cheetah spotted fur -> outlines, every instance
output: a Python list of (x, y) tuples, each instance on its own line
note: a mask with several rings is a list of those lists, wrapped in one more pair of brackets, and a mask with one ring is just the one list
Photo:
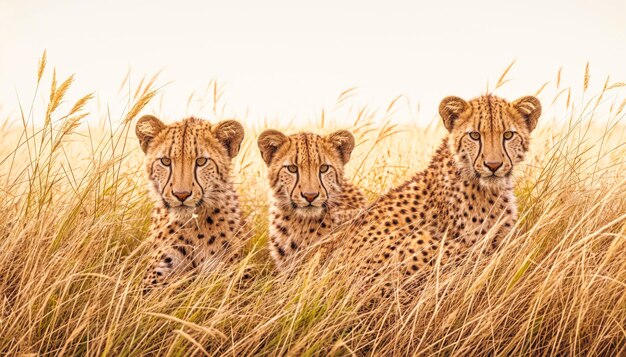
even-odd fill
[(193, 117), (167, 126), (154, 116), (144, 116), (136, 124), (136, 133), (142, 149), (146, 155), (146, 169), (149, 180), (149, 190), (155, 203), (151, 220), (150, 237), (153, 247), (153, 259), (143, 281), (144, 290), (148, 291), (158, 286), (166, 285), (173, 275), (194, 270), (213, 269), (220, 263), (231, 262), (237, 259), (243, 242), (242, 222), (237, 194), (230, 179), (232, 158), (238, 153), (244, 134), (241, 124), (233, 120), (223, 121), (215, 125)]
[(402, 282), (421, 272), (430, 270), (437, 260), (443, 265), (459, 259), (468, 249), (487, 235), (490, 248), (495, 249), (516, 223), (517, 211), (511, 174), (514, 167), (523, 160), (528, 148), (531, 132), (535, 127), (541, 112), (540, 102), (534, 97), (527, 96), (510, 103), (496, 96), (486, 95), (467, 101), (457, 97), (447, 97), (441, 102), (439, 111), (448, 134), (440, 145), (427, 168), (377, 200), (348, 226), (333, 234), (323, 254), (325, 259), (334, 254), (342, 261), (353, 260), (366, 281), (376, 279), (385, 269)]
[(348, 131), (342, 130), (323, 136), (310, 133), (301, 133), (287, 136), (276, 130), (266, 130), (258, 137), (258, 144), (263, 158), (268, 167), (268, 177), (271, 188), (270, 223), (269, 232), (269, 250), (278, 270), (284, 271), (288, 267), (297, 266), (296, 262), (301, 253), (312, 247), (339, 225), (355, 216), (365, 204), (365, 197), (359, 188), (349, 182), (344, 176), (344, 166), (348, 161), (355, 145), (354, 136)]

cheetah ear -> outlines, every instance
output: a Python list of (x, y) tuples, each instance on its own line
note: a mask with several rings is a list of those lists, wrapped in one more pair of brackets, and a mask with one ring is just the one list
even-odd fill
[(265, 162), (268, 166), (276, 153), (282, 146), (287, 141), (287, 137), (282, 133), (277, 130), (269, 129), (262, 132), (259, 136), (257, 142), (262, 157)]
[(439, 113), (443, 121), (445, 127), (450, 133), (452, 130), (455, 122), (460, 116), (469, 106), (467, 102), (461, 98), (454, 96), (448, 96), (442, 100), (439, 106)]
[(354, 137), (350, 131), (344, 130), (340, 130), (335, 132), (334, 132), (327, 136), (326, 139), (334, 148), (338, 153), (344, 165), (349, 161), (352, 152), (355, 146), (355, 141)]
[(515, 100), (512, 104), (516, 110), (524, 119), (530, 131), (533, 131), (535, 128), (542, 111), (541, 103), (536, 97), (532, 96), (526, 96)]
[(244, 136), (244, 128), (237, 120), (224, 120), (212, 128), (212, 132), (219, 142), (225, 147), (230, 158), (234, 158), (239, 152)]
[(139, 139), (140, 145), (144, 153), (146, 153), (150, 143), (166, 126), (164, 123), (154, 116), (150, 115), (145, 115), (138, 120), (135, 130), (137, 138)]

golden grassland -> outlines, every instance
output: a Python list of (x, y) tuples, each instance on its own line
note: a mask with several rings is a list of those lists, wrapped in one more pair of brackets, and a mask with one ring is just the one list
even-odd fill
[[(261, 128), (247, 128), (246, 138), (233, 173), (245, 212), (251, 214), (256, 232), (243, 262), (209, 274), (186, 278), (157, 293), (144, 297), (138, 288), (149, 258), (146, 239), (151, 205), (146, 193), (141, 154), (133, 134), (133, 120), (157, 93), (153, 80), (143, 81), (129, 97), (129, 108), (116, 123), (87, 128), (81, 123), (91, 116), (84, 109), (93, 96), (87, 94), (61, 113), (58, 106), (70, 96), (71, 80), (57, 81), (54, 75), (42, 126), (33, 126), (32, 107), (23, 106), (21, 127), (7, 124), (1, 127), (0, 164), (0, 352), (8, 354), (34, 353), (58, 355), (358, 355), (588, 355), (622, 355), (626, 353), (626, 136), (622, 84), (606, 82), (601, 94), (588, 94), (589, 68), (585, 69), (581, 99), (574, 100), (569, 88), (561, 88), (559, 72), (554, 99), (543, 100), (545, 114), (533, 136), (532, 151), (515, 175), (520, 217), (515, 234), (492, 256), (473, 255), (447, 273), (431, 272), (418, 294), (399, 290), (390, 298), (368, 305), (376, 291), (354, 291), (349, 267), (337, 265), (322, 269), (307, 266), (292, 276), (275, 276), (265, 249), (268, 199), (264, 168), (254, 141)], [(395, 102), (380, 111), (356, 110), (348, 122), (359, 143), (347, 168), (349, 176), (364, 188), (372, 199), (424, 168), (445, 131), (439, 124), (424, 128), (392, 125)], [(252, 268), (256, 278), (242, 286), (239, 278), (246, 267)], [(332, 129), (323, 117), (315, 131), (326, 132)], [(43, 56), (37, 78), (38, 88), (46, 66)], [(550, 118), (554, 107), (561, 108), (562, 118)], [(495, 87), (505, 84), (507, 68)], [(310, 128), (282, 128), (291, 132)], [(339, 97), (339, 102), (347, 100), (348, 92)]]

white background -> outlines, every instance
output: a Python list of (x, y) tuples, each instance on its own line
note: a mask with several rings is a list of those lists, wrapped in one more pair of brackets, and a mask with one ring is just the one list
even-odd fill
[[(358, 86), (358, 101), (382, 108), (397, 95), (406, 95), (410, 107), (422, 106), (417, 118), (408, 114), (396, 116), (393, 120), (426, 123), (433, 121), (440, 98), (453, 94), (468, 98), (483, 93), (489, 81), (491, 87), (511, 61), (517, 60), (509, 76), (512, 80), (500, 94), (511, 98), (534, 93), (544, 82), (555, 79), (557, 70), (563, 66), (563, 82), (581, 88), (585, 63), (590, 60), (593, 82), (600, 87), (609, 73), (613, 82), (626, 80), (626, 1), (533, 1), (264, 1), (47, 1), (1, 0), (0, 8), (0, 115), (17, 119), (17, 96), (29, 104), (34, 89), (37, 61), (44, 49), (48, 50), (48, 61), (62, 78), (75, 72), (76, 78), (70, 100), (95, 90), (100, 112), (108, 105), (114, 117), (119, 117), (121, 96), (119, 86), (130, 68), (132, 85), (162, 69), (159, 84), (171, 83), (164, 88), (162, 101), (154, 103), (146, 110), (176, 119), (189, 113), (207, 117), (206, 108), (186, 110), (188, 97), (193, 92), (202, 93), (211, 79), (216, 78), (225, 85), (225, 101), (233, 114), (244, 116), (252, 125), (265, 119), (296, 120), (319, 116), (322, 108), (332, 107), (338, 94), (349, 87)], [(48, 72), (45, 84), (47, 90), (50, 80)], [(37, 100), (44, 103), (43, 92)]]

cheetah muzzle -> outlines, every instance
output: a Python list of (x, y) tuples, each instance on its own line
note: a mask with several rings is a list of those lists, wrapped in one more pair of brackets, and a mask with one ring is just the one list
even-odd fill
[(523, 160), (528, 148), (531, 133), (535, 128), (541, 112), (540, 102), (534, 97), (527, 96), (512, 102), (487, 94), (469, 101), (456, 97), (447, 97), (440, 103), (439, 112), (448, 133), (432, 158), (428, 168), (418, 173), (411, 179), (381, 197), (361, 215), (355, 223), (332, 234), (323, 250), (322, 259), (332, 258), (346, 266), (356, 266), (359, 279), (367, 283), (384, 275), (395, 281), (407, 281), (417, 274), (430, 271), (435, 264), (443, 265), (460, 260), (468, 249), (480, 243), (492, 250), (497, 248), (512, 229), (517, 219), (517, 205), (513, 194), (512, 171)]
[(186, 272), (215, 269), (219, 264), (232, 262), (238, 258), (243, 239), (247, 233), (243, 229), (237, 194), (231, 181), (231, 161), (238, 152), (244, 133), (242, 125), (231, 119), (213, 125), (206, 121), (190, 118), (167, 126), (154, 116), (144, 116), (137, 122), (136, 133), (143, 151), (146, 155), (146, 170), (149, 181), (149, 190), (155, 204), (150, 231), (153, 259), (142, 283), (146, 290), (166, 284), (175, 275)]

